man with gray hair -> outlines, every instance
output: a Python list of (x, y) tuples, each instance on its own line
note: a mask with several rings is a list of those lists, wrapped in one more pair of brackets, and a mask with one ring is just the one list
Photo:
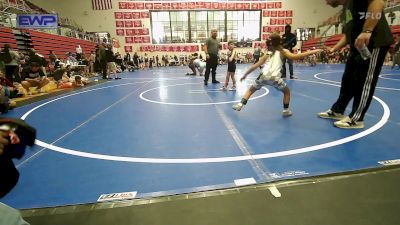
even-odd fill
[(220, 82), (216, 80), (216, 69), (218, 65), (218, 54), (219, 50), (221, 47), (220, 42), (217, 38), (218, 32), (215, 28), (211, 30), (211, 37), (208, 38), (205, 42), (204, 50), (206, 54), (206, 69), (205, 74), (204, 85), (208, 85), (209, 73), (210, 75), (210, 70), (212, 70), (212, 83), (217, 84), (215, 83), (220, 83)]

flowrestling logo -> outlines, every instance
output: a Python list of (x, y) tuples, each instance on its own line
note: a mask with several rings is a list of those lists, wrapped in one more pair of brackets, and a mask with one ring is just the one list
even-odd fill
[(58, 26), (58, 16), (55, 14), (20, 14), (22, 15), (18, 15), (17, 20), (18, 24), (18, 28), (30, 28), (37, 29), (39, 28), (44, 29), (42, 28), (49, 29), (56, 29)]
[(378, 13), (364, 12), (359, 12), (360, 18), (361, 19), (374, 19), (378, 20), (382, 17), (382, 13)]

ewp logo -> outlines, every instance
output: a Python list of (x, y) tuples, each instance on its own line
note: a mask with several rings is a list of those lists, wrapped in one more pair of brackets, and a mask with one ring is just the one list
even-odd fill
[(43, 28), (54, 29), (58, 27), (58, 18), (56, 14), (26, 14), (24, 15), (18, 15), (18, 27), (21, 28)]

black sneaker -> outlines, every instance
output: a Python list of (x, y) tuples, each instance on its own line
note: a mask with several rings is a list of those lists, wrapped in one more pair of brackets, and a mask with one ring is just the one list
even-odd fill
[(216, 84), (221, 83), (219, 81), (215, 80), (211, 82), (214, 84)]
[(208, 85), (208, 82), (206, 81), (204, 81), (204, 85)]

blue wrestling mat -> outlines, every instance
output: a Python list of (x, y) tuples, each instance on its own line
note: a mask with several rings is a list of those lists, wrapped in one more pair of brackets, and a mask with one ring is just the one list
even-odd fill
[[(287, 81), (292, 93), (291, 108), (294, 116), (288, 118), (282, 117), (282, 93), (268, 86), (256, 92), (246, 106), (239, 112), (232, 110), (231, 106), (239, 101), (246, 90), (258, 74), (254, 72), (244, 83), (238, 83), (238, 91), (220, 91), (227, 70), (226, 66), (217, 67), (219, 84), (203, 85), (203, 76), (185, 76), (189, 69), (185, 67), (158, 68), (121, 74), (122, 79), (103, 83), (14, 109), (7, 116), (24, 119), (38, 130), (37, 143), (22, 160), (16, 161), (21, 177), (15, 189), (1, 201), (15, 208), (47, 207), (97, 202), (102, 194), (129, 192), (136, 193), (136, 198), (186, 193), (232, 187), (245, 184), (261, 183), (380, 167), (400, 159), (398, 133), (400, 126), (400, 74), (398, 70), (383, 69), (375, 95), (365, 119), (366, 128), (359, 130), (345, 130), (333, 127), (333, 121), (317, 118), (317, 113), (329, 109), (338, 96), (343, 65), (319, 65), (315, 67), (296, 66), (295, 73), (300, 79)], [(236, 76), (238, 80), (249, 65), (238, 65)]]

